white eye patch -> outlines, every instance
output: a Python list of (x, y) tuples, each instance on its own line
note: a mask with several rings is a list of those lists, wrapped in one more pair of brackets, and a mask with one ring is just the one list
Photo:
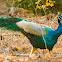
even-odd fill
[(60, 22), (62, 25), (62, 20)]
[(62, 17), (58, 17), (58, 20), (59, 18), (61, 25), (62, 23)]

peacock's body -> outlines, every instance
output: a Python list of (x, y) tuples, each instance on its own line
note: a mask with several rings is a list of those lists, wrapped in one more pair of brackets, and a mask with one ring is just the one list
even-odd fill
[[(51, 28), (47, 26), (41, 24), (41, 25), (34, 22), (27, 20), (22, 19), (24, 18), (20, 18), (8, 17), (0, 17), (0, 27), (6, 27), (7, 29), (11, 29), (15, 31), (21, 31), (26, 37), (27, 35), (27, 37), (30, 41), (30, 42), (33, 46), (34, 47), (31, 53), (32, 54), (37, 48), (44, 49), (46, 48), (45, 45), (45, 41), (46, 41), (46, 44), (48, 49), (51, 50), (52, 50), (53, 47), (56, 43), (58, 38), (62, 33), (62, 22), (61, 24), (62, 19), (62, 15), (59, 15), (58, 18), (59, 27), (55, 30), (54, 30)], [(22, 22), (22, 20), (23, 20), (23, 21)], [(42, 35), (42, 33), (43, 33), (43, 34)], [(44, 38), (43, 39), (43, 37), (44, 37)], [(44, 39), (45, 39), (45, 40), (44, 40)]]

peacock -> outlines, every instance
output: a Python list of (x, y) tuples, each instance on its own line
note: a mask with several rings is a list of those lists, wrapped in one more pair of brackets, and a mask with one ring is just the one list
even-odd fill
[(15, 17), (17, 18), (13, 17), (0, 17), (0, 27), (5, 27), (6, 29), (10, 29), (16, 31), (20, 31), (29, 39), (31, 44), (32, 44), (33, 47), (29, 56), (30, 56), (38, 49), (36, 48), (45, 49), (47, 48), (49, 51), (52, 50), (53, 47), (56, 43), (58, 38), (62, 33), (62, 15), (59, 15), (58, 18), (58, 23), (59, 25), (57, 29), (55, 30), (52, 29), (52, 28), (45, 25), (36, 23), (32, 21), (24, 19), (25, 18), (21, 18)]

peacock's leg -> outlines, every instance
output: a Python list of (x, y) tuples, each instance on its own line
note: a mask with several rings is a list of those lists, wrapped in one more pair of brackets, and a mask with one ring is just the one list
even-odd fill
[(33, 53), (38, 49), (34, 47), (33, 46), (31, 52), (29, 56), (30, 57), (37, 56), (34, 54)]
[(50, 51), (48, 50), (49, 59), (50, 58), (57, 58), (59, 57), (55, 57), (50, 55)]
[(50, 52), (47, 48), (49, 58), (51, 58), (50, 53)]
[(32, 47), (32, 49), (30, 55), (32, 55), (37, 49), (38, 48)]
[(51, 57), (50, 52), (47, 48), (49, 58), (54, 58), (56, 57)]

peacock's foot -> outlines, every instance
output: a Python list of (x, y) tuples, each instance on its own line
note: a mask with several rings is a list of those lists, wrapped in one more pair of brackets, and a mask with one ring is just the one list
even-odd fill
[(52, 57), (48, 51), (48, 57), (51, 59), (56, 58), (58, 57), (53, 56)]
[(52, 58), (56, 59), (60, 57), (55, 56), (50, 56), (49, 54), (49, 58), (54, 59)]
[(52, 58), (51, 59), (55, 57), (53, 55), (52, 57), (50, 53), (51, 53), (47, 48), (47, 52), (48, 58)]
[(29, 58), (34, 57), (36, 56), (36, 54), (33, 54), (28, 56), (31, 57)]
[(55, 59), (59, 57), (49, 56), (50, 59), (56, 58)]
[(29, 54), (29, 58), (40, 58), (40, 55), (34, 54), (30, 55)]

